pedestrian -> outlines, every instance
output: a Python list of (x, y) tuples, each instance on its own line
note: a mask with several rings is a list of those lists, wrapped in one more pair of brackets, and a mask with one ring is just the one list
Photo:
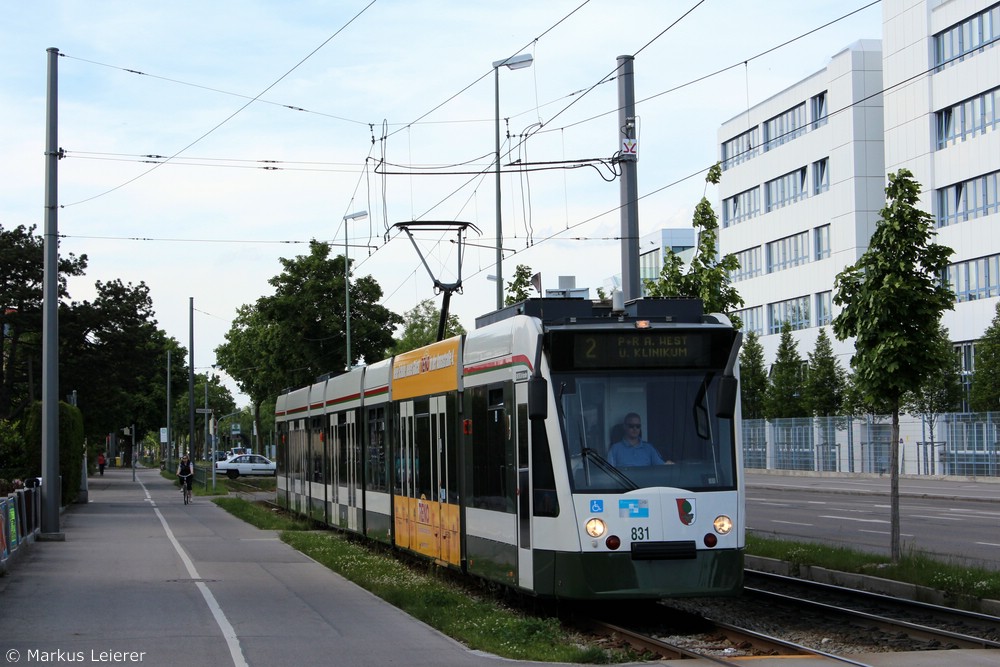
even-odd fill
[(103, 451), (100, 451), (97, 460), (100, 475), (103, 476), (105, 468), (107, 462)]

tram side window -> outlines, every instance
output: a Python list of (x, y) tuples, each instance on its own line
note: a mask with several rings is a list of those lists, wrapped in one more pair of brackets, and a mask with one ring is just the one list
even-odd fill
[(415, 451), (416, 491), (415, 498), (434, 499), (439, 495), (434, 490), (431, 480), (431, 472), (433, 464), (433, 459), (431, 447), (431, 435), (429, 409), (429, 402), (426, 398), (414, 401), (415, 415), (414, 425), (415, 429), (414, 436)]
[(283, 475), (287, 473), (286, 458), (287, 460), (287, 449), (288, 427), (287, 422), (283, 422), (278, 425), (278, 433), (276, 445), (276, 475)]
[(313, 418), (310, 422), (310, 479), (316, 483), (322, 483), (323, 469), (323, 462), (322, 458), (325, 436), (323, 436), (324, 431), (322, 418)]
[(554, 517), (559, 516), (559, 505), (555, 485), (555, 479), (549, 446), (546, 434), (545, 422), (541, 420), (532, 420), (530, 424), (532, 439), (532, 453), (531, 458), (533, 487), (534, 495), (533, 512), (535, 516)]
[(386, 454), (385, 407), (368, 409), (368, 418), (367, 459), (366, 463), (367, 473), (367, 489), (375, 491), (388, 491), (388, 471)]
[(508, 465), (506, 426), (507, 421), (502, 387), (489, 389), (487, 394), (484, 388), (476, 388), (473, 401), (474, 419), (472, 451), (472, 503), (475, 507), (497, 511), (514, 512), (513, 486), (508, 479), (512, 471)]
[(347, 417), (346, 413), (337, 414), (337, 452), (338, 468), (337, 473), (338, 481), (343, 484), (347, 483), (348, 476), (347, 463), (348, 441), (347, 442), (348, 432)]

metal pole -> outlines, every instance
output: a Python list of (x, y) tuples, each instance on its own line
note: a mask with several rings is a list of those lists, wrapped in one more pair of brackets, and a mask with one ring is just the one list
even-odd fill
[(349, 295), (349, 265), (348, 242), (348, 233), (347, 229), (348, 223), (348, 217), (344, 217), (344, 244), (345, 248), (344, 259), (345, 267), (344, 271), (345, 293), (346, 350), (345, 365), (345, 370), (349, 371), (352, 365), (351, 354), (350, 308)]
[(193, 297), (189, 297), (189, 393), (189, 432), (188, 453), (191, 461), (193, 461), (194, 454), (193, 450), (194, 442), (195, 420), (194, 393), (194, 369), (195, 365), (194, 344), (194, 328), (193, 319), (194, 309), (193, 304), (194, 300)]
[(620, 151), (621, 177), (620, 181), (622, 288), (625, 302), (641, 297), (639, 277), (637, 159), (633, 65), (633, 56), (624, 55), (617, 58), (619, 74), (618, 81), (620, 147), (629, 149)]
[(171, 391), (171, 350), (167, 349), (167, 382), (166, 391), (167, 403), (166, 407), (167, 421), (167, 428), (166, 459), (167, 469), (172, 471), (172, 448), (173, 444), (171, 431), (172, 417), (171, 402), (172, 404)]
[(132, 480), (134, 483), (136, 475), (136, 465), (137, 455), (136, 446), (135, 431), (135, 427), (134, 422), (131, 427), (132, 449), (131, 447)]
[(48, 48), (48, 67), (45, 192), (44, 223), (42, 368), (43, 372), (42, 429), (42, 501), (41, 532), (55, 539), (65, 538), (59, 531), (59, 514), (61, 487), (59, 476), (59, 432), (58, 373), (58, 177), (57, 162), (61, 152), (58, 147), (58, 48)]
[(500, 154), (500, 127), (499, 104), (499, 65), (494, 65), (495, 81), (495, 158), (496, 220), (496, 310), (503, 308), (502, 249), (502, 224), (501, 201), (501, 177)]

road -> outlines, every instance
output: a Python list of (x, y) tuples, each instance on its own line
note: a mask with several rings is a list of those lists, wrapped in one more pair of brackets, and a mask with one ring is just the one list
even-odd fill
[[(747, 529), (758, 535), (823, 542), (887, 555), (889, 551), (890, 525), (889, 478), (842, 478), (758, 475), (750, 475), (747, 494)], [(900, 482), (900, 531), (903, 550), (920, 552), (940, 558), (1000, 570), (1000, 484), (992, 483), (908, 478)]]

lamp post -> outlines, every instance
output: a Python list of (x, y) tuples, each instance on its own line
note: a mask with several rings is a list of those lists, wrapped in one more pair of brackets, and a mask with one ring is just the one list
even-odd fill
[(346, 342), (345, 370), (349, 371), (352, 365), (351, 348), (350, 315), (349, 292), (349, 263), (347, 222), (350, 220), (365, 219), (368, 215), (367, 211), (359, 211), (346, 215), (343, 219), (344, 223), (345, 251), (345, 267), (344, 271), (345, 285), (345, 320)]
[(501, 197), (500, 137), (499, 90), (499, 68), (504, 65), (509, 69), (518, 69), (530, 67), (533, 59), (531, 54), (522, 54), (491, 63), (495, 74), (495, 146), (496, 202), (496, 280), (497, 284), (496, 303), (497, 310), (503, 307), (502, 254), (502, 230)]

